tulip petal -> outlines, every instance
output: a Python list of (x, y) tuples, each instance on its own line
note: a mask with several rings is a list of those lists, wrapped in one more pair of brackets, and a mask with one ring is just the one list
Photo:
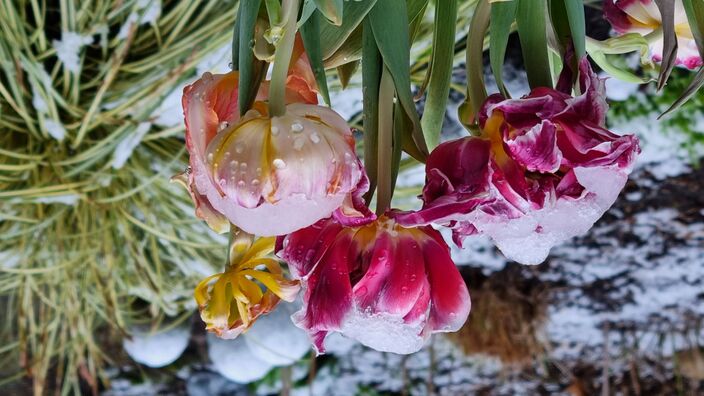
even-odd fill
[(557, 146), (556, 127), (553, 123), (547, 120), (543, 120), (542, 122), (527, 130), (524, 134), (516, 136), (512, 139), (507, 139), (505, 142), (512, 155), (513, 159), (530, 171), (544, 172), (549, 173), (555, 172), (559, 169), (562, 158), (562, 154)]
[[(467, 319), (471, 308), (471, 303), (468, 289), (457, 268), (451, 258), (449, 248), (434, 241), (429, 241), (422, 246), (430, 288), (430, 316), (428, 325), (433, 332), (446, 332), (457, 331)], [(438, 233), (434, 230), (427, 230), (428, 233)]]

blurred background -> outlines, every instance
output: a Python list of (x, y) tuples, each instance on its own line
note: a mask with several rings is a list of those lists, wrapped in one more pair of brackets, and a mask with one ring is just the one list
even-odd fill
[[(219, 271), (228, 241), (196, 219), (188, 193), (168, 180), (187, 166), (180, 99), (183, 87), (205, 72), (228, 72), (236, 1), (100, 0), (0, 1), (0, 308), (5, 316), (0, 326), (0, 395), (89, 394), (122, 395), (217, 395), (556, 394), (691, 395), (704, 393), (704, 193), (700, 163), (704, 150), (704, 94), (699, 94), (676, 113), (657, 119), (688, 85), (690, 73), (677, 68), (663, 94), (653, 88), (607, 79), (610, 129), (639, 135), (643, 150), (635, 170), (619, 200), (588, 234), (554, 249), (546, 263), (529, 267), (506, 261), (486, 238), (468, 238), (465, 250), (453, 248), (453, 256), (469, 286), (473, 304), (469, 320), (459, 333), (434, 337), (422, 351), (407, 357), (374, 351), (338, 336), (328, 339), (329, 354), (315, 358), (305, 334), (287, 319), (296, 307), (287, 305), (258, 321), (247, 335), (227, 342), (205, 334), (191, 291), (200, 279)], [(337, 73), (329, 73), (333, 109), (361, 129), (362, 94), (358, 72), (343, 91)], [(424, 174), (422, 166), (407, 158), (403, 164), (394, 204), (405, 209), (416, 208)], [(458, 52), (450, 103), (443, 128), (444, 140), (466, 134), (456, 117), (465, 87), (464, 54)], [(425, 14), (412, 52), (414, 84), (422, 84), (430, 57), (432, 13)], [(514, 97), (528, 92), (517, 39), (511, 37), (503, 75)], [(599, 40), (608, 37), (610, 27), (597, 7), (587, 1), (588, 35)], [(455, 47), (462, 48), (475, 0), (462, 0)], [(637, 69), (637, 54), (617, 61)], [(495, 93), (486, 58), (487, 82)]]

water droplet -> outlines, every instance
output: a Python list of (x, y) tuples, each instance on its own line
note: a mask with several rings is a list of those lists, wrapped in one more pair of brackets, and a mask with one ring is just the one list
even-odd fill
[(233, 171), (234, 170), (239, 166), (238, 161), (233, 160), (231, 161), (230, 162), (230, 167)]
[(310, 136), (310, 140), (315, 144), (319, 143), (321, 139), (317, 132), (312, 132)]
[(255, 187), (259, 186), (260, 182), (258, 179), (253, 179), (251, 182), (251, 186), (254, 187)]
[(204, 72), (202, 75), (201, 79), (205, 81), (211, 81), (213, 77), (212, 73), (208, 72)]
[(247, 163), (243, 162), (240, 164), (240, 168), (242, 171), (246, 171), (247, 167), (248, 167)]
[(402, 287), (401, 288), (401, 292), (404, 294), (408, 292), (408, 287), (404, 286)]
[(243, 153), (245, 146), (243, 144), (239, 143), (235, 145), (235, 151), (239, 154)]
[(208, 153), (207, 158), (208, 163), (212, 163), (214, 159), (214, 157), (213, 153)]
[(256, 172), (258, 176), (261, 175), (262, 171), (262, 169), (263, 168), (260, 167), (256, 168)]
[(218, 127), (218, 131), (221, 131), (225, 129), (229, 126), (229, 122), (225, 121), (222, 122), (221, 121)]
[(286, 163), (281, 159), (278, 158), (273, 160), (273, 166), (278, 169), (283, 169), (286, 167)]
[(291, 131), (295, 133), (299, 133), (303, 131), (304, 127), (303, 126), (299, 121), (295, 121), (295, 122), (291, 124)]
[(294, 140), (293, 147), (295, 150), (299, 151), (303, 148), (305, 140), (304, 139), (299, 137)]
[(228, 65), (228, 67), (232, 70), (234, 67), (233, 62), (229, 62)]
[(273, 136), (277, 136), (279, 133), (279, 128), (276, 126), (271, 126), (271, 133)]
[(240, 180), (237, 184), (237, 186), (241, 188), (245, 187), (245, 182), (242, 180)]

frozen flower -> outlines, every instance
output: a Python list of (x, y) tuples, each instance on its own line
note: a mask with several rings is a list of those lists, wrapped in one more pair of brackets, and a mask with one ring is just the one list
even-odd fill
[(193, 293), (200, 310), (201, 318), (206, 324), (206, 329), (223, 338), (231, 339), (236, 337), (248, 329), (259, 317), (273, 310), (281, 299), (289, 302), (294, 301), (299, 289), (298, 282), (287, 280), (284, 276), (279, 261), (272, 256), (274, 245), (274, 238), (259, 238), (252, 244), (250, 240), (236, 247), (241, 251), (236, 257), (235, 262), (231, 262), (225, 272), (213, 275), (201, 281)]
[[(659, 63), (662, 59), (663, 47), (662, 20), (660, 11), (654, 0), (604, 0), (604, 15), (616, 32), (621, 34), (630, 33), (638, 33), (649, 38), (652, 59)], [(678, 42), (676, 65), (681, 65), (691, 70), (700, 67), (703, 63), (694, 40), (692, 31), (689, 25), (682, 0), (675, 0), (675, 31)]]
[(277, 254), (288, 262), (292, 275), (301, 281), (304, 291), (302, 309), (293, 316), (294, 323), (310, 333), (317, 351), (324, 352), (324, 339), (329, 332), (338, 332), (376, 350), (407, 354), (419, 350), (431, 333), (457, 331), (466, 320), (470, 310), (470, 300), (467, 288), (451, 258), (449, 249), (439, 232), (428, 226), (411, 228), (402, 227), (394, 221), (395, 214), (391, 212), (370, 223), (355, 227), (345, 227), (332, 217), (279, 239)]
[[(363, 168), (355, 153), (353, 134), (346, 121), (329, 108), (316, 105), (317, 95), (313, 89), (312, 73), (304, 54), (296, 49), (286, 85), (286, 113), (280, 116), (269, 116), (264, 102), (257, 102), (242, 120), (239, 116), (237, 102), (238, 75), (234, 72), (223, 75), (206, 74), (198, 81), (184, 90), (183, 103), (187, 130), (186, 139), (190, 157), (190, 173), (176, 178), (188, 186), (197, 209), (197, 215), (206, 220), (213, 229), (223, 233), (230, 222), (250, 233), (265, 236), (282, 235), (310, 225), (336, 211), (339, 217), (349, 217), (352, 222), (365, 215), (357, 210), (352, 194), (364, 180)], [(264, 82), (257, 98), (264, 99), (268, 93), (268, 82)]]
[(546, 258), (551, 247), (588, 230), (614, 202), (625, 183), (639, 149), (637, 137), (631, 135), (619, 136), (605, 129), (606, 102), (604, 96), (604, 82), (593, 73), (586, 59), (580, 63), (580, 95), (575, 97), (549, 88), (538, 88), (522, 99), (504, 99), (498, 95), (489, 96), (480, 113), (481, 136), (463, 138), (441, 144), (431, 154), (426, 165), (426, 184), (421, 195), (425, 205), (420, 211), (399, 216), (398, 221), (406, 225), (436, 223), (452, 226), (455, 242), (460, 246), (463, 237), (477, 233), (488, 234), (507, 258), (526, 264), (538, 264)]
[[(182, 101), (186, 125), (186, 142), (190, 157), (188, 170), (172, 179), (187, 187), (196, 207), (196, 215), (207, 222), (210, 227), (218, 232), (226, 232), (229, 226), (228, 220), (221, 210), (215, 208), (204, 191), (213, 189), (213, 179), (208, 174), (208, 167), (206, 163), (206, 150), (209, 144), (218, 134), (239, 121), (238, 97), (239, 75), (237, 71), (223, 74), (204, 73), (200, 79), (185, 88)], [(317, 104), (317, 97), (315, 81), (306, 56), (302, 51), (302, 45), (299, 40), (296, 44), (286, 85), (286, 99), (288, 103), (300, 102)], [(256, 99), (264, 101), (267, 97), (269, 81), (264, 81), (261, 86)]]
[(250, 110), (238, 124), (224, 130), (212, 139), (206, 150), (207, 163), (200, 175), (196, 173), (198, 191), (204, 192), (210, 203), (232, 223), (250, 233), (266, 236), (286, 234), (310, 225), (336, 211), (357, 188), (364, 171), (355, 153), (353, 135), (345, 120), (329, 108), (310, 104), (294, 103), (287, 106), (282, 116), (269, 116), (265, 110)]

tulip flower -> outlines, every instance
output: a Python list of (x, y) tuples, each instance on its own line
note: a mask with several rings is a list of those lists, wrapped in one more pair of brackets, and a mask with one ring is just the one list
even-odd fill
[(588, 230), (614, 202), (625, 183), (639, 149), (637, 137), (631, 135), (619, 136), (604, 128), (607, 106), (604, 95), (604, 82), (593, 73), (586, 59), (580, 63), (580, 95), (575, 97), (549, 88), (538, 88), (522, 99), (505, 99), (498, 95), (490, 96), (484, 104), (479, 117), (482, 136), (463, 138), (441, 144), (431, 154), (426, 165), (426, 182), (422, 195), (424, 205), (420, 211), (401, 216), (396, 220), (405, 225), (436, 223), (452, 227), (455, 242), (460, 246), (464, 237), (479, 233), (489, 235), (507, 258), (526, 264), (538, 264), (546, 258), (551, 247)]
[(206, 329), (222, 338), (231, 339), (246, 331), (259, 317), (272, 311), (281, 300), (290, 302), (294, 301), (299, 289), (298, 282), (285, 279), (279, 262), (272, 255), (274, 248), (274, 238), (260, 238), (253, 243), (248, 242), (234, 246), (240, 251), (224, 272), (207, 277), (196, 287), (194, 295), (200, 310), (201, 318), (206, 324)]
[(278, 239), (277, 254), (288, 262), (293, 277), (300, 280), (304, 289), (303, 308), (292, 316), (295, 324), (309, 333), (317, 350), (324, 353), (324, 339), (329, 332), (338, 332), (376, 350), (405, 354), (419, 350), (431, 333), (457, 331), (466, 320), (470, 310), (470, 300), (467, 288), (451, 258), (449, 249), (439, 232), (428, 226), (411, 228), (402, 227), (394, 221), (394, 212), (389, 212), (371, 223), (355, 227), (345, 227), (333, 218), (324, 219), (309, 227)]
[[(656, 62), (662, 61), (663, 48), (664, 42), (662, 31), (662, 20), (660, 11), (654, 0), (604, 0), (604, 17), (609, 21), (616, 32), (620, 34), (631, 33), (638, 33), (649, 39), (652, 59)], [(691, 28), (688, 23), (682, 0), (675, 0), (675, 13), (674, 22), (678, 45), (676, 65), (680, 65), (692, 70), (702, 66), (703, 62), (696, 45)]]
[[(184, 89), (183, 104), (187, 128), (186, 141), (190, 156), (190, 171), (175, 179), (188, 186), (196, 208), (197, 215), (218, 232), (225, 232), (230, 222), (248, 232), (263, 236), (283, 235), (309, 225), (331, 214), (351, 199), (350, 195), (362, 179), (363, 169), (355, 154), (353, 135), (345, 120), (328, 108), (315, 105), (317, 101), (312, 73), (302, 50), (296, 50), (286, 83), (287, 113), (277, 117), (269, 117), (262, 102), (257, 102), (244, 119), (240, 120), (237, 102), (238, 73), (234, 72), (222, 75), (204, 74), (202, 78)], [(264, 82), (256, 100), (265, 99), (269, 91), (268, 82)], [(352, 217), (359, 215), (354, 209), (345, 207), (342, 212), (355, 212)]]

